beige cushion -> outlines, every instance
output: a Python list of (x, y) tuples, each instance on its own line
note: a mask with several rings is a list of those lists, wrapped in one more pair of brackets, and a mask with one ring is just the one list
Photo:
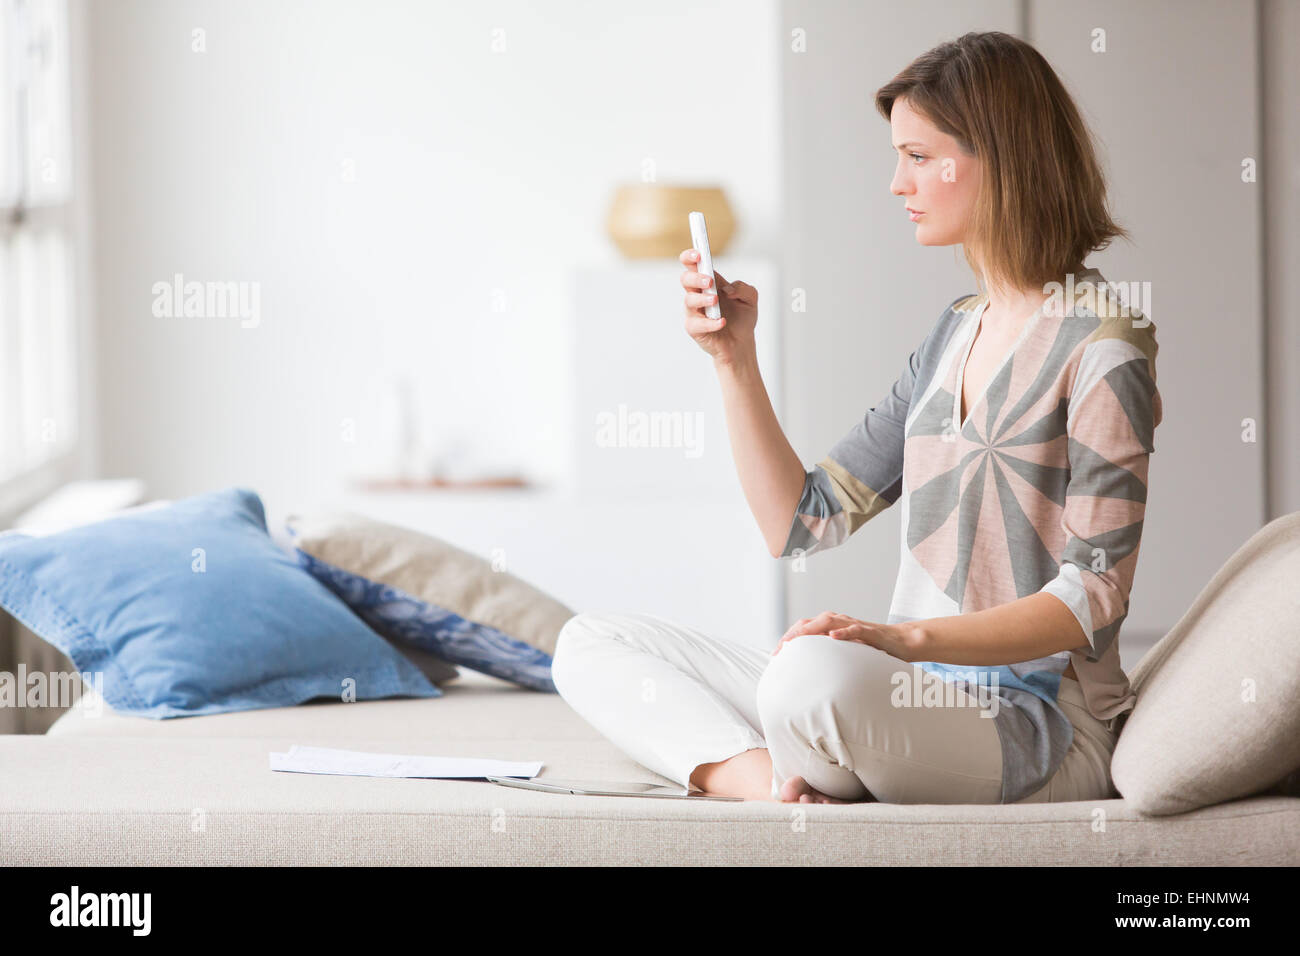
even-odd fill
[(495, 571), (489, 561), (435, 537), (354, 514), (324, 513), (288, 516), (287, 523), (295, 536), (295, 546), (318, 560), (371, 581), (382, 583), (417, 599), (452, 612), (473, 623), (488, 626), (549, 654), (553, 654), (560, 629), (575, 614), (570, 608), (507, 571)]
[(1151, 816), (1179, 813), (1264, 791), (1300, 766), (1300, 593), (1300, 511), (1270, 522), (1247, 541), (1214, 576), (1179, 622), (1138, 664), (1131, 677), (1138, 701), (1121, 733), (1112, 758), (1111, 772), (1116, 788), (1137, 811)]

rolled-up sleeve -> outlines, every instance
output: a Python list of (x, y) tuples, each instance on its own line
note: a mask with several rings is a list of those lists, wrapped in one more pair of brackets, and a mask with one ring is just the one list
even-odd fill
[(1149, 456), (1154, 452), (1154, 432), (1162, 417), (1162, 400), (1155, 382), (1155, 352), (1154, 324), (1140, 329), (1127, 328), (1089, 343), (1082, 355), (1069, 398), (1067, 417), (1069, 476), (1060, 523), (1066, 537), (1058, 574), (1040, 590), (1056, 595), (1074, 614), (1088, 643), (1072, 649), (1096, 662), (1112, 645), (1126, 616), (1137, 563), (1147, 501)]

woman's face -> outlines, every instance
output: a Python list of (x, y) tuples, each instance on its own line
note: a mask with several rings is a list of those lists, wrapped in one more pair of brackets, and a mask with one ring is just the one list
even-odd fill
[(899, 97), (891, 109), (892, 142), (898, 155), (898, 164), (890, 187), (891, 192), (904, 198), (904, 205), (922, 214), (915, 221), (917, 243), (929, 246), (945, 246), (963, 242), (979, 188), (981, 167), (977, 157), (964, 154), (954, 138), (942, 132), (912, 109), (906, 98)]

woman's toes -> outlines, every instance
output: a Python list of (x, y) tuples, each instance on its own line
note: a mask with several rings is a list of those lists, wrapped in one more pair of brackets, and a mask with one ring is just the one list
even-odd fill
[(801, 776), (794, 776), (787, 779), (780, 788), (779, 797), (782, 802), (809, 802), (803, 798), (808, 797), (814, 792)]
[(834, 798), (820, 792), (813, 787), (803, 778), (799, 776), (794, 776), (786, 780), (782, 785), (779, 792), (781, 802), (844, 804), (855, 801)]

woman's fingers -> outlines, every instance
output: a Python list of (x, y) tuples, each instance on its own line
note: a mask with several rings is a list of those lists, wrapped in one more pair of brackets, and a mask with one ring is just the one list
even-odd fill
[(858, 622), (840, 613), (825, 611), (812, 618), (799, 619), (786, 633), (780, 640), (772, 653), (773, 656), (778, 653), (784, 645), (797, 637), (812, 634), (830, 634), (831, 630), (849, 628)]
[[(712, 279), (696, 270), (698, 255), (694, 249), (686, 249), (679, 255), (679, 259), (687, 269), (682, 273), (680, 281), (685, 289), (712, 289), (731, 298), (735, 298), (752, 305), (757, 303), (757, 290), (746, 283), (739, 281), (732, 283), (720, 272), (715, 267)], [(731, 286), (726, 291), (722, 291), (726, 286)]]
[(700, 273), (687, 270), (681, 274), (681, 283), (685, 289), (704, 289), (709, 287), (711, 283), (708, 277)]
[(718, 289), (725, 289), (725, 294), (732, 298), (740, 300), (752, 305), (756, 303), (757, 291), (754, 287), (742, 281), (729, 282), (722, 274), (715, 269), (714, 274)]
[(710, 283), (710, 278), (698, 272), (697, 266), (699, 261), (699, 255), (692, 247), (680, 252), (679, 259), (686, 268), (681, 279), (683, 286), (687, 288), (706, 288)]
[[(757, 290), (752, 286), (742, 281), (737, 281), (731, 284), (731, 291), (727, 293), (730, 297), (737, 299), (751, 305), (755, 305), (757, 301)], [(721, 284), (721, 279), (719, 276), (719, 283)]]
[(831, 626), (842, 625), (852, 620), (835, 612), (825, 611), (812, 618), (800, 619), (789, 628), (782, 640), (805, 634), (826, 633)]
[(708, 318), (701, 312), (691, 312), (685, 322), (686, 331), (693, 336), (704, 335), (719, 332), (725, 324), (725, 318), (715, 319)]
[(690, 308), (695, 309), (703, 309), (710, 305), (716, 304), (718, 298), (713, 293), (693, 292), (687, 292), (685, 296), (686, 305)]
[(824, 633), (824, 629), (829, 625), (831, 616), (830, 612), (823, 612), (810, 619), (805, 620), (801, 626), (801, 633)]
[(757, 290), (752, 286), (740, 280), (732, 282), (728, 280), (715, 267), (714, 272), (717, 289), (725, 290), (724, 294), (752, 305), (757, 303)]
[(795, 623), (785, 633), (781, 639), (782, 642), (800, 633), (800, 629), (809, 624), (812, 619), (800, 619)]

